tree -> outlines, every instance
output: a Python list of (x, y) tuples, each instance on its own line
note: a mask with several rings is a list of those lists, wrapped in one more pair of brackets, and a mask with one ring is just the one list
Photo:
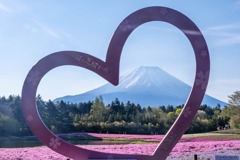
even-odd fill
[(92, 117), (92, 120), (96, 122), (103, 122), (104, 120), (104, 115), (106, 111), (106, 109), (101, 96), (100, 97), (96, 97), (96, 98), (91, 107), (90, 113)]
[(232, 116), (229, 122), (229, 123), (231, 127), (232, 128), (238, 128), (239, 130), (240, 126), (240, 117), (237, 115), (233, 115), (235, 116)]
[(89, 102), (81, 102), (78, 104), (76, 110), (77, 108), (76, 112), (77, 110), (77, 113), (82, 114), (89, 114), (91, 109), (91, 107), (93, 104), (93, 102), (91, 101), (87, 101)]
[(232, 95), (228, 96), (229, 98), (229, 106), (236, 107), (240, 107), (240, 91), (235, 91)]
[(175, 112), (175, 113), (177, 116), (181, 113), (182, 109), (181, 108), (177, 108)]
[(234, 128), (240, 128), (240, 120), (239, 116), (240, 112), (240, 91), (236, 91), (231, 95), (229, 97), (228, 111), (228, 115), (230, 118), (229, 122), (231, 127)]
[(167, 113), (172, 112), (174, 112), (174, 107), (172, 105), (168, 105), (166, 109), (166, 111)]
[(115, 100), (111, 102), (110, 109), (110, 113), (116, 115), (117, 113), (122, 114), (124, 113), (124, 104), (120, 102), (118, 98), (115, 99)]
[(9, 136), (13, 135), (17, 135), (21, 132), (18, 132), (21, 130), (19, 130), (21, 126), (20, 126), (19, 122), (15, 119), (11, 117), (7, 116), (4, 115), (0, 113), (0, 135)]
[[(10, 95), (9, 98), (10, 103), (9, 108), (10, 110), (11, 108), (11, 111), (13, 115), (12, 114), (13, 118), (14, 118), (20, 123), (22, 124), (20, 125), (24, 125), (25, 124), (25, 120), (23, 114), (21, 106), (21, 100), (20, 96), (14, 96)], [(10, 100), (11, 98), (11, 102)]]
[(174, 122), (176, 120), (177, 116), (175, 113), (176, 112), (168, 112), (167, 115), (167, 120), (166, 118), (167, 124), (168, 125), (166, 127), (170, 128), (170, 127)]
[(166, 112), (167, 111), (165, 106), (164, 105), (159, 107), (163, 112)]
[[(214, 115), (214, 111), (212, 107), (211, 109), (211, 107), (206, 105), (205, 103), (204, 105), (201, 105), (199, 109), (200, 110), (202, 110), (206, 112), (207, 116), (211, 117), (212, 116)], [(217, 107), (216, 106), (216, 108), (217, 108)]]

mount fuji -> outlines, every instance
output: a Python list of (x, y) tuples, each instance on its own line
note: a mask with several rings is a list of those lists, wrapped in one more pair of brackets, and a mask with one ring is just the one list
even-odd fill
[[(115, 86), (109, 83), (97, 88), (84, 93), (78, 95), (68, 96), (61, 97), (54, 100), (54, 102), (61, 101), (61, 100), (66, 102), (75, 103), (83, 102), (92, 101), (97, 97), (101, 95), (103, 98), (105, 105), (110, 103), (117, 98), (122, 102), (126, 103), (128, 101), (133, 102), (131, 103), (139, 104), (143, 107), (149, 106), (153, 107), (157, 107), (163, 105), (174, 105), (172, 106), (180, 105), (185, 103), (188, 97), (191, 90), (191, 86), (181, 81), (158, 67), (147, 66), (143, 66), (136, 69), (130, 73), (120, 77), (120, 81), (118, 86)], [(226, 106), (226, 103), (210, 96), (205, 94), (202, 104), (206, 104), (212, 107), (214, 107), (219, 104), (222, 106)]]

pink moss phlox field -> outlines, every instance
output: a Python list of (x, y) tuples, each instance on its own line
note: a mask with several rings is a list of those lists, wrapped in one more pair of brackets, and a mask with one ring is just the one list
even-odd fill
[[(172, 151), (170, 155), (189, 154), (196, 154), (202, 152), (209, 152), (219, 150), (236, 150), (240, 149), (240, 141), (234, 140), (236, 141), (212, 141), (206, 142), (208, 141), (202, 142), (181, 142), (176, 145)], [(157, 146), (157, 144), (125, 144), (121, 145), (87, 145), (83, 147), (88, 149), (98, 151), (110, 153), (116, 153), (137, 154), (152, 154)]]
[(66, 160), (67, 158), (53, 151), (47, 147), (32, 147), (30, 148), (0, 148), (0, 160)]
[[(209, 157), (213, 157), (217, 154), (230, 155), (234, 155), (232, 154), (239, 155), (240, 153), (240, 140), (216, 141), (207, 141), (207, 139), (191, 138), (185, 138), (185, 140), (181, 140), (174, 148), (171, 153), (168, 159), (174, 160), (175, 159), (187, 159), (188, 156), (191, 160), (194, 154), (198, 154), (204, 158)], [(30, 148), (0, 148), (0, 160), (37, 160), (42, 159), (57, 160), (66, 160), (67, 158), (57, 153), (46, 147), (34, 147)], [(110, 153), (115, 153), (138, 154), (152, 154), (157, 146), (157, 144), (122, 144), (120, 145), (81, 145), (81, 147), (86, 148), (92, 150)]]
[[(212, 140), (208, 138), (199, 137), (195, 138), (189, 138), (183, 137), (179, 142), (174, 148), (170, 154), (169, 159), (187, 159), (188, 156), (190, 160), (194, 154), (198, 154), (204, 158), (209, 157), (213, 157), (214, 153), (219, 154), (224, 153), (225, 156), (229, 153), (233, 154), (232, 151), (238, 151), (238, 154), (240, 154), (240, 141), (236, 140), (223, 140), (225, 139), (217, 140)], [(157, 142), (160, 142), (165, 135), (142, 135), (120, 134), (107, 134), (85, 133), (74, 133), (72, 134), (63, 134), (60, 136), (70, 137), (74, 136), (75, 137), (90, 137), (105, 138), (122, 139), (120, 138), (129, 139), (143, 139), (149, 142), (155, 142), (151, 144), (129, 144), (107, 145), (81, 145), (81, 147), (91, 150), (99, 151), (109, 153), (114, 153), (137, 154), (152, 154), (157, 146)], [(46, 147), (34, 147), (30, 148), (0, 148), (0, 160), (36, 160), (40, 159), (61, 160), (66, 160), (67, 158), (57, 153)], [(221, 153), (216, 153), (221, 151)]]

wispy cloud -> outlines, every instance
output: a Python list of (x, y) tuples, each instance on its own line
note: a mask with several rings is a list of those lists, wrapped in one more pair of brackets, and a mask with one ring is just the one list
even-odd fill
[(236, 44), (240, 44), (240, 34), (236, 34), (225, 38), (220, 39), (218, 42), (219, 45), (227, 45)]
[(236, 30), (240, 29), (240, 23), (235, 23), (235, 24), (221, 25), (208, 28), (208, 30), (209, 30), (212, 31), (210, 30), (215, 31), (223, 31), (224, 30), (225, 31)]
[[(224, 46), (229, 45), (240, 44), (240, 36), (239, 32), (240, 28), (240, 23), (232, 23), (234, 24), (221, 25), (210, 27), (204, 30), (202, 30), (202, 33), (206, 35), (210, 35), (217, 38), (216, 39), (215, 44), (219, 46)], [(172, 28), (151, 26), (151, 29), (155, 29), (167, 32), (180, 32), (177, 30)], [(188, 35), (200, 35), (201, 33), (196, 31), (190, 30), (183, 30), (184, 33)]]
[(210, 35), (215, 36), (217, 37), (216, 44), (219, 45), (227, 45), (240, 44), (240, 36), (239, 32), (240, 28), (240, 23), (235, 23), (233, 24), (222, 25), (211, 27), (209, 27), (206, 31), (205, 29), (205, 34), (209, 34)]
[(49, 27), (46, 25), (38, 21), (34, 21), (35, 25), (39, 28), (44, 32), (50, 36), (54, 38), (58, 38), (57, 39), (61, 38), (61, 35), (54, 30)]
[(5, 5), (1, 2), (0, 3), (0, 11), (7, 12), (7, 13), (11, 13), (12, 12), (10, 8)]

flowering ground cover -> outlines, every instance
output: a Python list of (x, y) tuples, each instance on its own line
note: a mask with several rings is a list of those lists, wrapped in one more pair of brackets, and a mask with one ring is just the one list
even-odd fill
[[(224, 136), (228, 138), (226, 139), (222, 138), (218, 140), (213, 138), (209, 134), (198, 134), (198, 136), (184, 136), (174, 148), (167, 160), (182, 159), (193, 159), (194, 154), (197, 154), (200, 159), (214, 159), (214, 155), (240, 155), (240, 140), (227, 139), (232, 136)], [(150, 143), (142, 144), (129, 144), (107, 145), (80, 145), (80, 146), (88, 149), (93, 150), (110, 153), (140, 154), (152, 154), (157, 146), (156, 142), (162, 139), (163, 135), (128, 135), (122, 134), (124, 135), (114, 134), (94, 134), (92, 133), (89, 135), (97, 137), (108, 138), (136, 139), (140, 139), (151, 140), (154, 142)], [(68, 158), (58, 154), (43, 145), (42, 147), (20, 148), (0, 148), (0, 160), (33, 160), (42, 159), (61, 160), (65, 160)]]

